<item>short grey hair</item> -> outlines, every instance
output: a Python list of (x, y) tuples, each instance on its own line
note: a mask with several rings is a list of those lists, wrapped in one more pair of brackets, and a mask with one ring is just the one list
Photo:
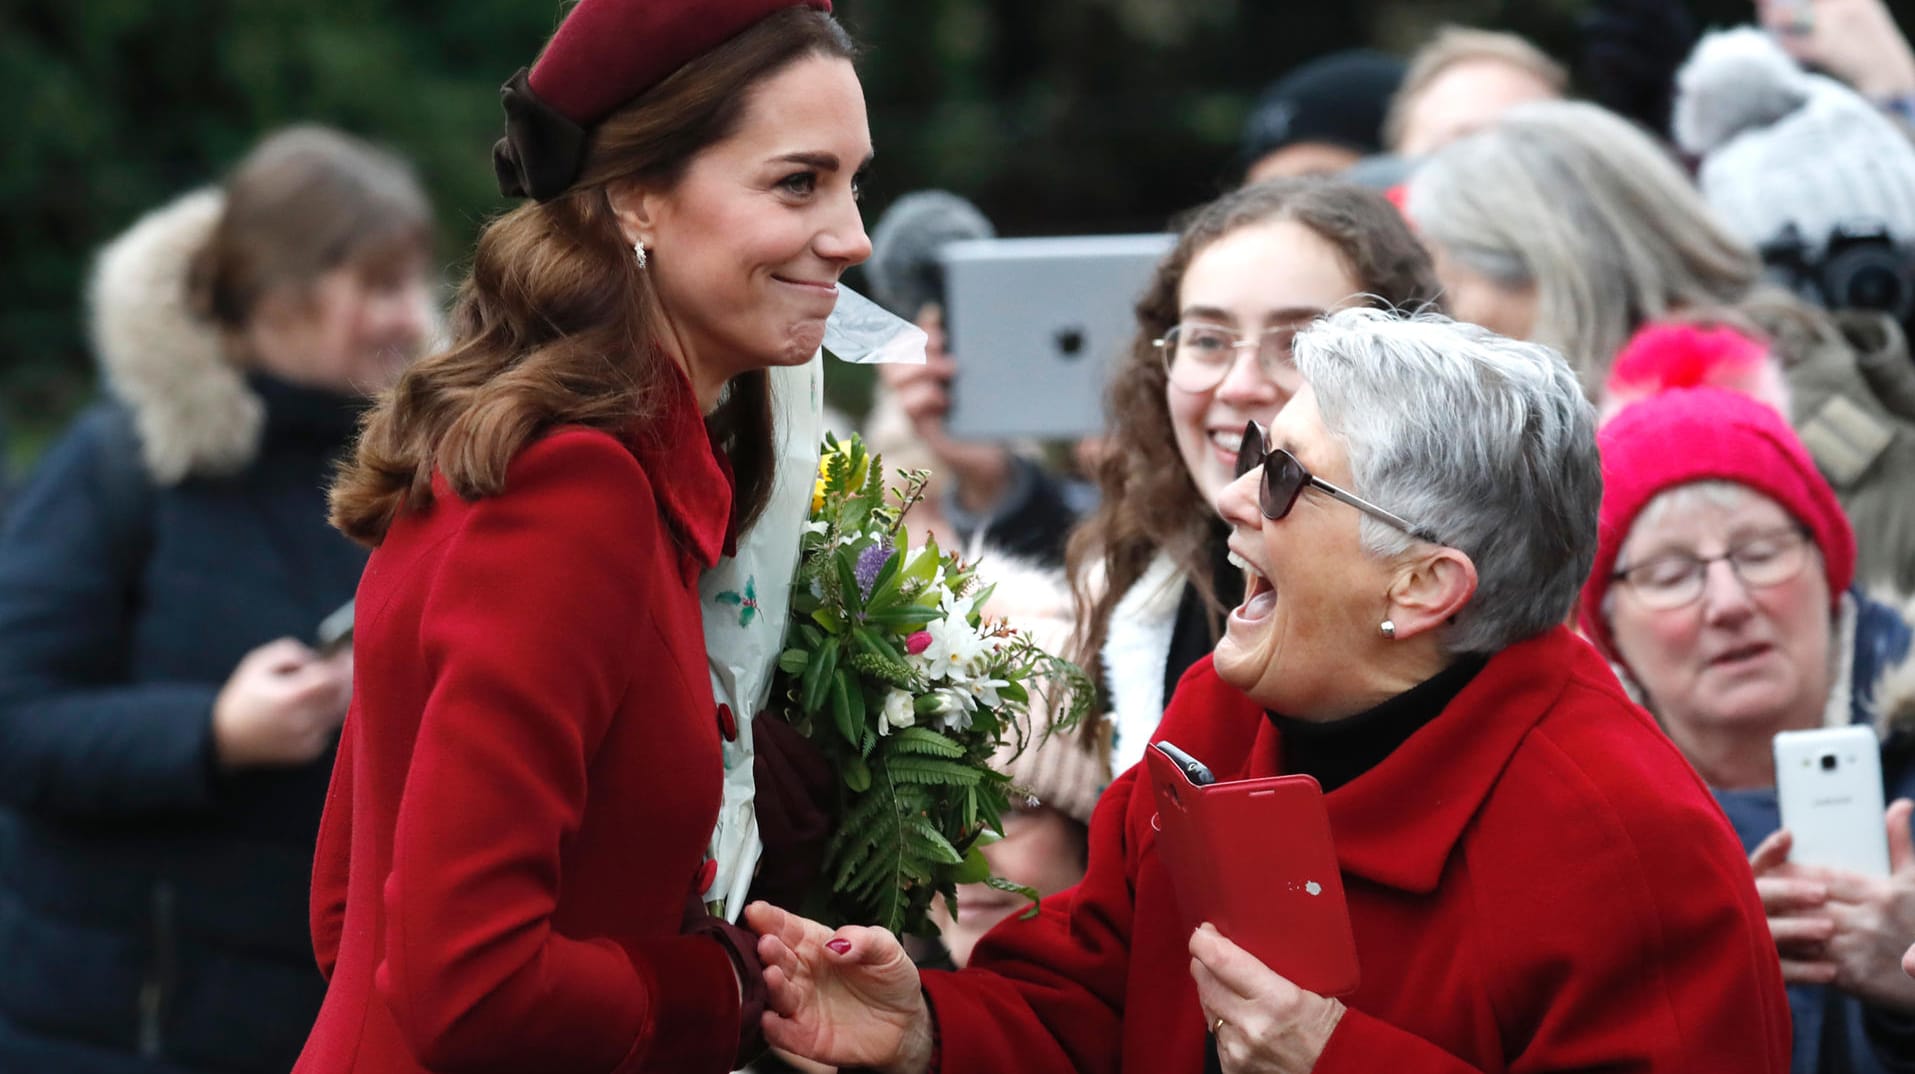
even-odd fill
[[(1439, 315), (1353, 308), (1325, 316), (1296, 337), (1295, 361), (1315, 396), (1324, 427), (1346, 450), (1356, 491), (1469, 556), (1479, 572), (1477, 593), (1442, 636), (1450, 652), (1491, 653), (1566, 621), (1594, 562), (1602, 484), (1595, 415), (1564, 358), (1548, 347), (1508, 339)], [(1414, 538), (1365, 514), (1360, 528), (1365, 552), (1391, 558), (1411, 548)]]
[(1410, 179), (1406, 211), (1425, 239), (1458, 262), (1505, 285), (1536, 287), (1538, 320), (1531, 337), (1563, 351), (1580, 376), (1586, 393), (1596, 398), (1615, 355), (1643, 322), (1664, 317), (1674, 309), (1731, 306), (1744, 299), (1759, 280), (1762, 265), (1754, 251), (1719, 223), (1679, 165), (1643, 131), (1601, 108), (1583, 102), (1551, 101), (1518, 105), (1489, 127), (1460, 139), (1433, 153)]

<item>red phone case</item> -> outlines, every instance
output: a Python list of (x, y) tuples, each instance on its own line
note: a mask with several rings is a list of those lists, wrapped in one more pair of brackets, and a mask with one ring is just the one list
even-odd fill
[(1158, 749), (1145, 750), (1157, 806), (1158, 852), (1171, 874), (1178, 902), (1191, 928), (1207, 920), (1226, 937), (1299, 986), (1324, 996), (1347, 995), (1359, 986), (1359, 967), (1340, 874), (1319, 784), (1309, 776), (1298, 775), (1198, 785)]

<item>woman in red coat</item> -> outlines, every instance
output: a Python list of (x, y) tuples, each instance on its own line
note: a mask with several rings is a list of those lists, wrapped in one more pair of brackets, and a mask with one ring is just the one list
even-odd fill
[(854, 198), (871, 146), (850, 43), (821, 0), (585, 0), (572, 9), (535, 66), (505, 86), (508, 136), (494, 153), (504, 189), (534, 199), (490, 223), (481, 237), (455, 316), (453, 348), (414, 367), (369, 419), (355, 459), (334, 489), (334, 523), (375, 548), (357, 596), (357, 678), (318, 844), (312, 899), (313, 942), (330, 990), (297, 1069), (302, 1071), (727, 1072), (757, 1029), (762, 976), (752, 951), (702, 916), (706, 848), (721, 797), (721, 736), (735, 733), (713, 706), (695, 582), (762, 505), (772, 475), (766, 368), (811, 359), (843, 273), (870, 252)]
[(1220, 504), (1248, 589), (1214, 655), (1185, 676), (1158, 731), (1229, 779), (1307, 772), (1322, 784), (1361, 963), (1361, 986), (1341, 1001), (1303, 991), (1212, 928), (1187, 926), (1156, 844), (1152, 788), (1139, 767), (1119, 778), (1097, 806), (1086, 879), (1029, 920), (1011, 919), (985, 937), (965, 972), (916, 974), (888, 932), (826, 928), (759, 903), (748, 909), (769, 968), (771, 1042), (802, 1054), (889, 1071), (1126, 1072), (1515, 1072), (1581, 1071), (1782, 1073), (1789, 1065), (1788, 1011), (1773, 943), (1738, 843), (1701, 782), (1588, 646), (1562, 627), (1595, 552), (1600, 480), (1592, 411), (1556, 353), (1440, 319), (1357, 309), (1329, 315), (1294, 343), (1305, 385), (1266, 432), (1253, 427)]

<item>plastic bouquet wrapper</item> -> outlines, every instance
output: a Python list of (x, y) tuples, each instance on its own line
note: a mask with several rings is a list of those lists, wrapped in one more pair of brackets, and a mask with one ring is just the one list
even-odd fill
[(1066, 711), (1054, 713), (1047, 734), (1074, 727), (1091, 704), (1089, 684), (1081, 671), (1006, 625), (981, 617), (991, 589), (976, 583), (974, 568), (930, 541), (912, 548), (904, 518), (923, 493), (927, 473), (900, 473), (901, 486), (887, 487), (880, 462), (856, 437), (842, 443), (827, 435), (804, 530), (773, 702), (831, 760), (840, 777), (840, 824), (828, 844), (822, 879), (804, 910), (831, 924), (857, 923), (925, 936), (937, 934), (928, 912), (939, 894), (956, 910), (956, 884), (981, 882), (1037, 900), (1036, 891), (992, 876), (980, 849), (996, 836), (1012, 793), (1010, 778), (992, 766), (993, 754), (1008, 744), (1027, 746), (1033, 698), (1068, 698)]
[[(770, 369), (777, 447), (774, 490), (757, 523), (739, 542), (734, 555), (722, 560), (700, 580), (703, 621), (715, 702), (729, 707), (737, 734), (723, 745), (724, 785), (719, 817), (709, 850), (717, 869), (704, 895), (712, 911), (734, 922), (740, 913), (762, 849), (754, 809), (752, 717), (765, 707), (789, 617), (790, 592), (815, 482), (823, 423), (823, 357), (815, 356), (806, 365)], [(927, 338), (923, 331), (843, 286), (828, 323), (822, 354), (857, 364), (884, 362), (923, 363)]]

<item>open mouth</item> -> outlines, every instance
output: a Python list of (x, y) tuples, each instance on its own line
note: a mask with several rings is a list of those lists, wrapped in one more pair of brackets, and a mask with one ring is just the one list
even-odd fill
[(1245, 579), (1245, 596), (1243, 601), (1232, 613), (1232, 618), (1247, 621), (1257, 621), (1268, 617), (1274, 607), (1276, 599), (1274, 588), (1266, 575), (1232, 547), (1228, 557), (1230, 562), (1244, 571)]
[(1243, 427), (1239, 426), (1233, 429), (1219, 428), (1212, 428), (1206, 432), (1206, 439), (1220, 459), (1224, 460), (1234, 467), (1242, 443)]

